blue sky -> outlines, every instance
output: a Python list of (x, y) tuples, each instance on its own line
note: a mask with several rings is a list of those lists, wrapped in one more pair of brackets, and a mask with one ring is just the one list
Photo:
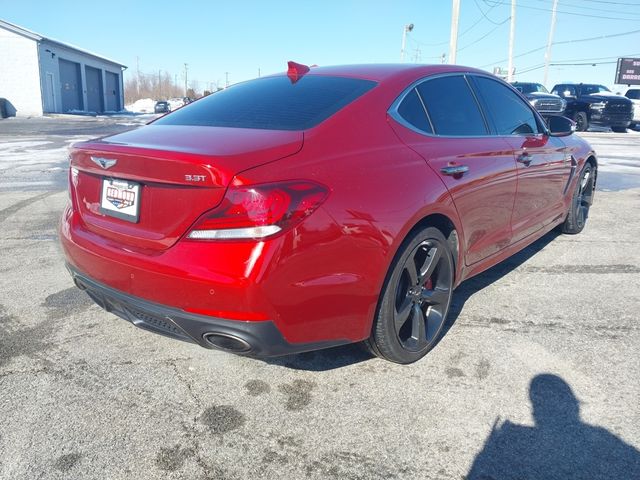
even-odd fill
[[(403, 24), (412, 23), (416, 26), (408, 39), (406, 61), (437, 63), (442, 53), (447, 53), (451, 18), (451, 0), (393, 1), (364, 0), (282, 1), (278, 0), (209, 2), (184, 0), (180, 2), (117, 0), (107, 2), (0, 0), (0, 18), (53, 38), (73, 44), (124, 63), (130, 68), (125, 75), (135, 73), (138, 58), (141, 72), (168, 71), (182, 81), (183, 63), (189, 63), (189, 79), (197, 79), (201, 90), (215, 83), (224, 86), (227, 71), (230, 83), (285, 70), (287, 59), (309, 64), (328, 65), (351, 63), (387, 63), (399, 61)], [(640, 0), (560, 0), (551, 62), (590, 64), (586, 66), (552, 66), (547, 87), (565, 80), (603, 83), (610, 86), (614, 84), (615, 63), (590, 66), (592, 62), (614, 62), (618, 56), (640, 56)], [(507, 67), (510, 0), (461, 0), (460, 32), (457, 63), (491, 70), (495, 66)], [(517, 0), (515, 54), (519, 55), (546, 45), (553, 0)], [(543, 81), (543, 68), (528, 70), (544, 63), (543, 49), (515, 59), (517, 80)], [(574, 42), (586, 38), (615, 35), (639, 29), (633, 34), (590, 41)]]

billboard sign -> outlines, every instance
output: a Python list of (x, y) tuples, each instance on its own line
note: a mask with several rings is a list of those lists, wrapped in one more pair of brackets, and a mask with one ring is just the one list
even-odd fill
[(616, 84), (636, 85), (640, 85), (640, 58), (619, 58), (618, 60), (616, 76)]

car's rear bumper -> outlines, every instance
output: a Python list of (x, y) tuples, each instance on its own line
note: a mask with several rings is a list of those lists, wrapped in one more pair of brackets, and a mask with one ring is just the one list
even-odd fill
[[(372, 273), (358, 275), (355, 269), (372, 268), (371, 255), (365, 255), (368, 262), (363, 268), (361, 258), (345, 253), (345, 243), (340, 235), (328, 242), (326, 234), (336, 228), (332, 218), (319, 209), (301, 226), (286, 234), (258, 242), (211, 242), (182, 240), (162, 251), (148, 251), (121, 245), (90, 230), (70, 204), (65, 210), (60, 223), (59, 236), (67, 261), (71, 268), (97, 283), (134, 298), (171, 308), (190, 318), (221, 319), (241, 325), (246, 322), (272, 322), (289, 347), (285, 351), (299, 351), (359, 341), (369, 336), (379, 290), (369, 279), (377, 277)], [(280, 350), (269, 353), (269, 348), (259, 346), (254, 351), (264, 350), (268, 354), (279, 354)], [(189, 337), (201, 345), (203, 339), (196, 333)], [(344, 260), (354, 258), (354, 262), (344, 265)]]
[(240, 321), (195, 314), (149, 301), (122, 292), (102, 284), (92, 279), (84, 273), (67, 264), (68, 269), (77, 287), (86, 292), (100, 307), (130, 322), (140, 328), (176, 339), (194, 343), (206, 348), (213, 348), (239, 354), (257, 357), (270, 357), (321, 349), (349, 343), (348, 339), (310, 343), (288, 343), (275, 324), (271, 320), (257, 321)]

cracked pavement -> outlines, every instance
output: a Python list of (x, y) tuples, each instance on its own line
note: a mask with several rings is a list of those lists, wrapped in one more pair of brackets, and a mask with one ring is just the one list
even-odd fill
[[(635, 187), (640, 135), (585, 133), (598, 152), (608, 177), (604, 191), (598, 191), (585, 232), (576, 236), (549, 234), (522, 252), (458, 287), (445, 338), (424, 360), (406, 367), (373, 358), (357, 345), (262, 361), (208, 350), (143, 331), (102, 310), (73, 285), (65, 269), (54, 229), (67, 197), (62, 180), (66, 158), (61, 147), (78, 134), (71, 119), (34, 119), (5, 130), (0, 121), (0, 146), (21, 141), (50, 141), (32, 148), (52, 152), (46, 168), (62, 168), (46, 174), (36, 168), (0, 175), (0, 479), (209, 479), (284, 478), (333, 479), (459, 479), (463, 478), (628, 479), (640, 477), (640, 384), (638, 380), (640, 332), (640, 189)], [(83, 119), (78, 125), (95, 135), (132, 127), (108, 121)], [(606, 168), (609, 144), (617, 145), (613, 161), (625, 157), (625, 171)], [(55, 126), (40, 128), (46, 122), (60, 122)], [(47, 176), (46, 189), (39, 182)]]

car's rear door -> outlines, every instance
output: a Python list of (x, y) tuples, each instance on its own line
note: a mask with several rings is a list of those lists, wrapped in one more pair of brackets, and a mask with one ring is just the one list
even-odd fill
[(430, 77), (416, 85), (397, 100), (389, 113), (409, 128), (394, 128), (403, 142), (422, 156), (447, 187), (453, 199), (463, 228), (464, 238), (465, 261), (469, 266), (497, 252), (511, 242), (511, 228), (510, 224), (516, 189), (516, 165), (513, 155), (502, 141), (490, 136), (488, 126), (465, 76), (460, 74)]
[(476, 75), (472, 77), (474, 87), (490, 122), (494, 133), (506, 142), (512, 151), (517, 164), (518, 177), (517, 190), (512, 219), (513, 243), (539, 230), (563, 214), (565, 210), (564, 199), (572, 166), (571, 157), (563, 141), (559, 138), (549, 136), (540, 119), (526, 101), (509, 87), (501, 82), (487, 76)]

